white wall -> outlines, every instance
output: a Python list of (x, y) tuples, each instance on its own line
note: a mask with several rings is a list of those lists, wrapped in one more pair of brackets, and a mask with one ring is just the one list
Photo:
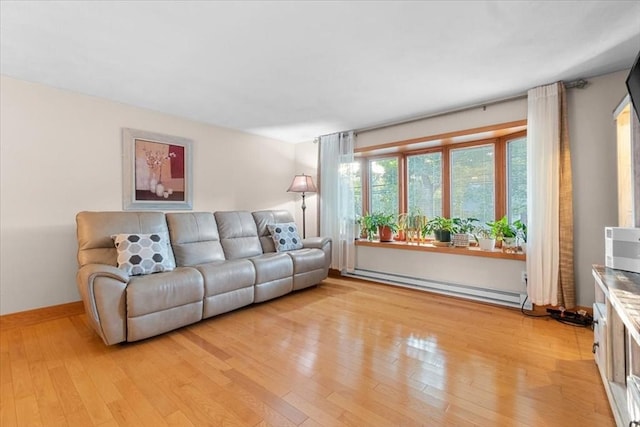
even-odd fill
[[(295, 145), (191, 121), (113, 102), (1, 76), (0, 85), (0, 315), (80, 300), (75, 283), (77, 245), (75, 231), (75, 214), (82, 210), (122, 210), (122, 154), (121, 129), (125, 127), (184, 137), (194, 140), (193, 161), (194, 211), (208, 211), (242, 209), (251, 210), (281, 208), (293, 211), (300, 209), (298, 195), (285, 192), (297, 170)], [(314, 216), (313, 209), (308, 216)]]
[(568, 90), (568, 107), (569, 131), (572, 159), (574, 194), (574, 239), (575, 269), (577, 289), (577, 303), (582, 306), (591, 306), (594, 301), (594, 280), (591, 274), (591, 265), (605, 263), (605, 255), (604, 227), (617, 225), (617, 183), (616, 130), (613, 115), (614, 110), (627, 93), (625, 82), (629, 70), (589, 79), (589, 85), (583, 90)]
[(438, 282), (471, 286), (487, 289), (520, 293), (525, 293), (526, 289), (522, 282), (522, 272), (526, 270), (525, 261), (475, 256), (455, 255), (433, 252), (402, 250), (364, 246), (358, 246), (356, 262), (358, 269), (395, 274), (401, 276), (425, 279)]
[[(295, 174), (304, 174), (312, 176), (314, 184), (319, 188), (319, 180), (317, 172), (318, 162), (318, 144), (310, 141), (295, 144), (295, 157), (296, 163), (295, 170)], [(306, 237), (312, 237), (318, 236), (318, 194), (309, 192), (306, 196)], [(300, 194), (296, 194), (295, 216), (297, 224), (301, 227), (302, 221), (301, 199)]]
[[(615, 129), (611, 113), (627, 92), (624, 83), (628, 70), (589, 79), (589, 85), (584, 89), (569, 89), (568, 94), (569, 132), (572, 156), (574, 195), (574, 208), (575, 264), (577, 305), (590, 307), (594, 300), (594, 281), (591, 275), (591, 265), (604, 263), (604, 227), (617, 223), (615, 140)], [(525, 119), (527, 115), (527, 98), (523, 98), (489, 106), (419, 121), (413, 123), (358, 134), (357, 147), (369, 146)], [(406, 263), (406, 250), (373, 251), (368, 248), (366, 266), (360, 253), (357, 268), (368, 268), (378, 265), (377, 271), (389, 272)], [(449, 281), (469, 284), (473, 274), (465, 262), (458, 262), (459, 271)], [(425, 269), (414, 272), (424, 278), (434, 278), (432, 273)], [(519, 284), (519, 278), (514, 271), (510, 282)], [(468, 258), (451, 255), (453, 261)], [(495, 289), (501, 289), (502, 285), (496, 284)]]

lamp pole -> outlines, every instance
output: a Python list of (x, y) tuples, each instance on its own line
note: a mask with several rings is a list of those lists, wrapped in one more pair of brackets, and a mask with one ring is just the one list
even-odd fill
[(303, 221), (303, 239), (307, 238), (306, 237), (306, 213), (305, 194), (306, 193), (302, 192), (302, 203)]

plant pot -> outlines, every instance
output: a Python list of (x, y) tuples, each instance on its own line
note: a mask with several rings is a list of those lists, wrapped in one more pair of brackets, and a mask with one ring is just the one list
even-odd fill
[(393, 232), (390, 227), (386, 226), (382, 226), (378, 228), (380, 240), (382, 242), (392, 242), (393, 240)]
[(453, 242), (453, 246), (458, 247), (467, 247), (470, 245), (469, 236), (467, 233), (456, 233), (452, 235)]
[(439, 241), (440, 242), (451, 242), (451, 235), (450, 231), (446, 230), (435, 230), (434, 233), (435, 240)]
[(491, 251), (494, 249), (495, 243), (495, 239), (485, 238), (479, 238), (478, 241), (480, 249), (486, 251)]
[(517, 245), (515, 237), (509, 238), (504, 237), (502, 243), (502, 252), (507, 253), (517, 253), (518, 251)]
[(396, 241), (405, 241), (406, 239), (406, 235), (405, 230), (399, 230), (395, 238)]

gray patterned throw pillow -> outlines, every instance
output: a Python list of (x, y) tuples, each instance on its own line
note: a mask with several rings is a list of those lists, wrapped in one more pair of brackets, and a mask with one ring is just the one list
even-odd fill
[(175, 266), (172, 260), (169, 256), (169, 246), (167, 233), (159, 232), (160, 233), (142, 234), (119, 234), (111, 236), (114, 241), (118, 255), (117, 260), (118, 268), (122, 269), (132, 276), (173, 270)]
[(299, 235), (295, 223), (291, 222), (292, 223), (284, 223), (269, 225), (267, 227), (273, 239), (275, 246), (277, 252), (289, 251), (290, 250), (300, 249), (303, 247), (302, 240)]

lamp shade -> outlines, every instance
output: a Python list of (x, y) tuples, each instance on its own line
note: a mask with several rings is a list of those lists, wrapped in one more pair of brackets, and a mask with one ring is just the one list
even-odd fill
[(317, 192), (317, 188), (313, 182), (312, 177), (304, 174), (296, 175), (287, 191), (289, 192), (308, 193), (313, 193)]

